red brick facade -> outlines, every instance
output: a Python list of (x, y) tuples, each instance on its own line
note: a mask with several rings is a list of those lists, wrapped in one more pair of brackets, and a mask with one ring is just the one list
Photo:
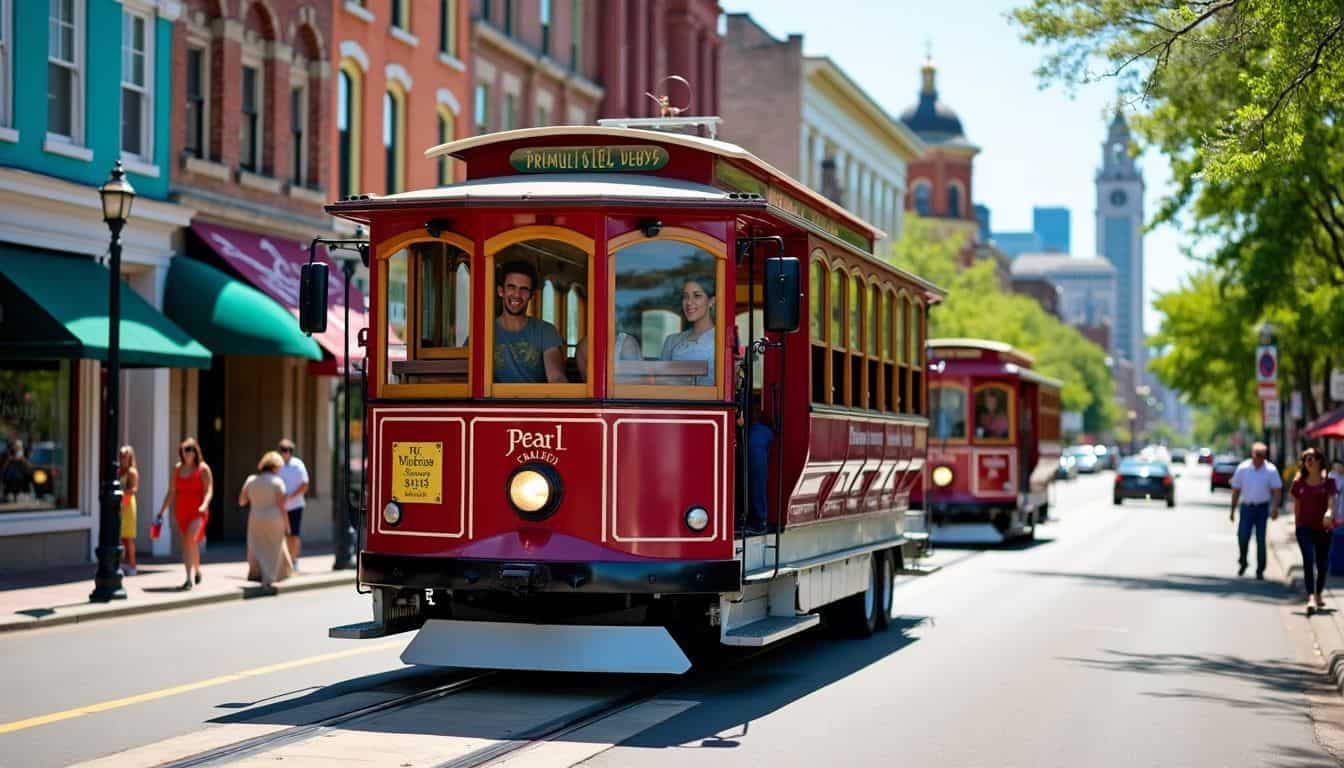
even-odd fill
[[(803, 36), (791, 33), (784, 42), (774, 39), (747, 14), (728, 14), (722, 54), (723, 71), (733, 73), (720, 81), (723, 123), (721, 137), (751, 147), (752, 151), (790, 176), (800, 177), (800, 124), (803, 118), (803, 85), (804, 75)], [(824, 186), (813, 183), (815, 189)]]
[[(598, 63), (598, 76), (606, 91), (599, 110), (599, 117), (658, 117), (658, 106), (645, 94), (668, 95), (674, 106), (685, 108), (684, 115), (719, 115), (719, 41), (717, 22), (720, 11), (717, 0), (645, 0), (638, 2), (623, 0), (603, 0), (597, 4), (603, 43)], [(662, 82), (670, 75), (679, 75), (690, 81), (691, 93), (678, 84)]]
[[(906, 196), (905, 209), (911, 211), (916, 210), (916, 195), (921, 184), (929, 185), (929, 209), (922, 215), (975, 222), (972, 201), (972, 157), (963, 151), (931, 147), (927, 154), (909, 164), (908, 179), (908, 192)], [(950, 210), (952, 193), (956, 196), (959, 209), (955, 214)], [(955, 187), (956, 193), (948, 192)]]
[[(330, 82), (332, 4), (299, 0), (186, 0), (183, 14), (175, 24), (172, 62), (174, 87), (171, 132), (175, 166), (172, 170), (173, 190), (208, 218), (252, 221), (263, 211), (276, 219), (276, 227), (297, 234), (326, 226), (321, 207), (331, 189), (330, 166), (325, 157), (332, 114)], [(256, 167), (250, 171), (243, 150), (244, 111), (243, 66), (252, 67), (259, 78), (256, 88), (257, 134)], [(301, 89), (303, 147), (295, 147), (292, 131), (291, 101), (294, 88)], [(199, 112), (202, 142), (195, 148), (188, 116)], [(192, 82), (200, 78), (199, 103), (188, 90), (189, 75)], [(304, 154), (298, 178), (294, 178), (294, 152)], [(194, 74), (187, 71), (193, 62), (200, 68)]]
[[(441, 183), (439, 162), (425, 159), (422, 152), (443, 142), (471, 135), (471, 95), (468, 76), (471, 43), (467, 0), (365, 0), (361, 3), (337, 2), (334, 14), (334, 58), (329, 94), (335, 109), (339, 110), (342, 72), (350, 79), (351, 93), (350, 115), (358, 126), (350, 132), (352, 190), (342, 190), (340, 116), (334, 116), (330, 123), (327, 162), (331, 169), (333, 199), (346, 191), (379, 193), (433, 187)], [(401, 175), (394, 185), (388, 178), (388, 154), (384, 139), (384, 115), (387, 94), (392, 93), (396, 110), (393, 169)], [(462, 178), (462, 169), (444, 165), (449, 181)], [(393, 4), (399, 2), (400, 26), (393, 26)], [(445, 25), (444, 13), (451, 17)]]

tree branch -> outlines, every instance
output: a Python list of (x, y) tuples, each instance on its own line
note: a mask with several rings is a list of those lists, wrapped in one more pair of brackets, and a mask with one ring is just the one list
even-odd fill
[(1294, 78), (1280, 93), (1263, 117), (1257, 121), (1257, 127), (1263, 130), (1263, 126), (1269, 122), (1282, 105), (1284, 101), (1318, 70), (1325, 50), (1335, 38), (1344, 32), (1344, 20), (1338, 20), (1316, 44), (1310, 64)]

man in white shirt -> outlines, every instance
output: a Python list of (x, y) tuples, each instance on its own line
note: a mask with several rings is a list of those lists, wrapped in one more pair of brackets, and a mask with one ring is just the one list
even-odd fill
[(297, 571), (300, 548), (300, 527), (305, 504), (305, 495), (309, 485), (309, 477), (305, 464), (295, 454), (294, 442), (288, 438), (283, 438), (278, 445), (278, 450), (284, 461), (278, 473), (285, 486), (285, 508), (289, 518), (290, 534), (286, 539), (286, 544), (295, 567)]
[(1247, 551), (1252, 530), (1254, 530), (1257, 544), (1257, 564), (1256, 579), (1262, 579), (1266, 564), (1266, 537), (1268, 520), (1277, 518), (1282, 495), (1282, 481), (1275, 465), (1267, 460), (1267, 446), (1257, 441), (1252, 448), (1252, 458), (1241, 462), (1235, 471), (1231, 480), (1232, 496), (1229, 520), (1234, 520), (1239, 509), (1241, 517), (1238, 527), (1239, 561), (1238, 575), (1244, 575), (1247, 567)]

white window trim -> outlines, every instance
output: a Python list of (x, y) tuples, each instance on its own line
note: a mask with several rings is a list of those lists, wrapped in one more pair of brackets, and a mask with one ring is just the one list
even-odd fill
[(18, 143), (20, 139), (20, 134), (18, 130), (7, 127), (0, 127), (0, 141)]
[(87, 162), (91, 162), (93, 158), (93, 153), (92, 149), (70, 142), (67, 137), (47, 133), (43, 146), (45, 152)]
[(345, 0), (343, 7), (346, 12), (366, 23), (370, 23), (374, 21), (375, 17), (374, 13), (370, 11), (353, 0)]
[[(88, 158), (83, 158), (81, 153), (72, 154), (56, 151), (48, 147), (53, 144), (64, 144), (68, 146), (83, 148), (85, 144), (85, 54), (87, 31), (85, 16), (85, 2), (76, 2), (72, 4), (74, 9), (74, 40), (73, 61), (74, 83), (71, 108), (71, 136), (66, 136), (47, 132), (44, 143), (44, 150), (72, 157), (91, 160), (91, 150)], [(47, 64), (56, 63), (64, 66), (66, 62), (52, 59), (49, 48), (47, 54)], [(50, 10), (46, 16), (47, 25), (50, 25)]]
[[(140, 139), (142, 152), (138, 154), (121, 151), (123, 162), (127, 157), (139, 159), (144, 168), (152, 167), (154, 155), (154, 133), (155, 49), (154, 45), (155, 27), (155, 15), (135, 8), (128, 4), (123, 6), (123, 15), (139, 18), (144, 22), (145, 28), (144, 74), (145, 82), (140, 88), (141, 99), (141, 135)], [(120, 88), (124, 89), (128, 86), (125, 77), (127, 73), (123, 71), (121, 75)], [(118, 131), (118, 146), (121, 141), (120, 131)]]
[(123, 152), (120, 156), (124, 169), (128, 172), (151, 178), (159, 178), (160, 174), (160, 169), (158, 165), (146, 162), (141, 157)]
[(446, 53), (440, 52), (438, 56), (439, 61), (445, 65), (460, 72), (466, 72), (466, 63)]
[[(257, 73), (255, 98), (257, 121), (257, 129), (254, 149), (255, 159), (252, 170), (246, 172), (259, 176), (264, 175), (265, 111), (266, 72), (265, 58), (259, 53), (246, 49), (239, 65), (254, 68)], [(244, 128), (240, 119), (239, 128), (240, 132), (239, 139), (239, 170), (243, 171), (244, 159), (241, 155), (241, 139)], [(242, 87), (242, 77), (240, 69), (238, 88)], [(240, 114), (246, 114), (242, 112), (240, 102)]]
[(412, 47), (418, 47), (419, 42), (418, 37), (400, 27), (393, 26), (389, 26), (389, 31), (391, 36)]
[[(13, 111), (12, 107), (13, 91), (13, 79), (12, 50), (13, 46), (12, 9), (10, 0), (0, 0), (0, 140), (18, 141), (18, 132), (13, 130)], [(12, 138), (5, 133), (12, 132)]]
[(201, 74), (202, 102), (201, 116), (202, 130), (201, 146), (202, 156), (196, 159), (209, 161), (212, 157), (211, 148), (211, 141), (212, 127), (210, 122), (211, 114), (211, 65), (212, 42), (208, 39), (198, 39), (193, 36), (188, 39), (187, 48), (201, 51), (202, 70)]

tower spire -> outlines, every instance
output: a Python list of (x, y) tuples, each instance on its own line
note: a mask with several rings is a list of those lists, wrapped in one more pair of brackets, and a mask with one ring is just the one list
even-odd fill
[(934, 60), (932, 56), (932, 46), (931, 39), (926, 39), (926, 54), (924, 62), (921, 69), (922, 73), (922, 92), (928, 94), (936, 94), (936, 85), (935, 80), (936, 72), (936, 68)]

